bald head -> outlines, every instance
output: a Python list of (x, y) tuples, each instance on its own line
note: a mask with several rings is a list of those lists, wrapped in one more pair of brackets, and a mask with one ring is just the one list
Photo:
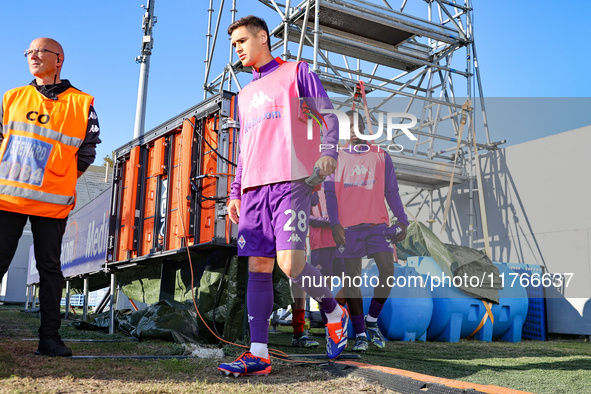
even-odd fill
[(55, 39), (45, 37), (41, 37), (36, 39), (31, 42), (30, 48), (44, 48), (60, 54), (60, 59), (63, 63), (64, 55), (64, 51), (62, 46)]
[(31, 74), (35, 76), (38, 84), (44, 84), (59, 83), (61, 70), (65, 58), (62, 46), (55, 40), (50, 38), (42, 37), (32, 41), (29, 47), (29, 50), (39, 50), (44, 49), (47, 51), (37, 51), (28, 56), (28, 61)]

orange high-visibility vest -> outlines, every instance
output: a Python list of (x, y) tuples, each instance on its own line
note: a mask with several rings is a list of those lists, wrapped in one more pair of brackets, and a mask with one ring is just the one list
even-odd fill
[(70, 88), (57, 96), (57, 100), (48, 99), (37, 91), (34, 86), (29, 85), (8, 91), (3, 97), (3, 139), (0, 149), (0, 210), (53, 218), (66, 218), (76, 202), (75, 190), (77, 178), (77, 152), (85, 138), (90, 108), (93, 103), (93, 97), (74, 88)]

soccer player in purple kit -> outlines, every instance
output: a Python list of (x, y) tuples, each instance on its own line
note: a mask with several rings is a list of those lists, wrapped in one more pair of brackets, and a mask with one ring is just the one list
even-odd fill
[[(244, 67), (252, 67), (253, 80), (238, 95), (240, 130), (240, 151), (236, 173), (228, 205), (228, 214), (233, 223), (238, 223), (238, 256), (248, 256), (249, 272), (247, 294), (247, 305), (251, 339), (250, 349), (233, 362), (221, 364), (218, 369), (227, 375), (267, 375), (272, 371), (268, 347), (268, 326), (273, 304), (272, 272), (275, 256), (279, 266), (296, 285), (300, 285), (312, 297), (317, 300), (327, 316), (328, 322), (326, 326), (327, 354), (329, 358), (337, 358), (346, 346), (348, 317), (347, 311), (337, 303), (327, 287), (312, 287), (309, 283), (320, 283), (321, 275), (319, 271), (306, 263), (304, 249), (313, 188), (303, 181), (318, 167), (320, 176), (329, 176), (336, 168), (336, 151), (320, 153), (320, 135), (316, 132), (311, 140), (307, 139), (307, 120), (299, 98), (303, 98), (309, 110), (318, 115), (325, 109), (333, 109), (317, 75), (311, 71), (305, 62), (285, 62), (272, 56), (268, 28), (264, 20), (254, 16), (247, 16), (231, 24), (228, 29), (232, 44)], [(326, 115), (323, 139), (328, 143), (336, 143), (338, 130), (336, 117)]]
[[(394, 275), (393, 247), (387, 239), (395, 243), (403, 240), (406, 236), (406, 229), (409, 223), (400, 196), (392, 159), (386, 151), (380, 149), (376, 146), (367, 144), (354, 133), (355, 123), (362, 135), (364, 130), (363, 120), (359, 114), (353, 111), (348, 111), (351, 137), (347, 145), (339, 148), (338, 165), (335, 174), (328, 177), (324, 184), (329, 216), (335, 241), (337, 245), (337, 256), (344, 259), (346, 276), (352, 278), (361, 276), (362, 258), (366, 256), (373, 258), (379, 270), (379, 281), (370, 304), (368, 316), (363, 316), (363, 302), (360, 289), (347, 285), (343, 287), (356, 337), (352, 351), (363, 352), (367, 350), (369, 341), (379, 348), (385, 347), (385, 340), (377, 325), (377, 320), (391, 290), (387, 283), (387, 278)], [(389, 226), (390, 221), (384, 198), (397, 219), (397, 225)]]
[[(335, 276), (339, 277), (343, 274), (345, 269), (343, 259), (336, 257), (336, 244), (333, 238), (331, 226), (328, 214), (324, 188), (313, 195), (312, 210), (310, 220), (309, 240), (310, 248), (310, 264), (318, 269), (329, 283), (333, 283), (331, 277)], [(334, 296), (343, 306), (345, 303), (342, 290)], [(326, 315), (321, 311), (322, 320), (326, 323)]]
[[(316, 341), (310, 339), (306, 332), (305, 327), (306, 322), (305, 320), (306, 294), (300, 286), (292, 285), (291, 289), (294, 302), (291, 306), (292, 308), (292, 318), (291, 325), (293, 329), (292, 346), (296, 347), (313, 348), (317, 348), (320, 344)], [(311, 225), (311, 218), (310, 220), (310, 227)]]

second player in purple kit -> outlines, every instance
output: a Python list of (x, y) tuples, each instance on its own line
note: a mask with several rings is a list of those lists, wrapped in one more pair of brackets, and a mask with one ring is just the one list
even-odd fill
[[(363, 352), (367, 350), (369, 341), (379, 348), (385, 347), (385, 340), (378, 327), (377, 320), (391, 290), (387, 283), (387, 278), (394, 275), (393, 248), (389, 241), (398, 242), (405, 238), (408, 221), (399, 194), (397, 181), (392, 160), (388, 153), (381, 151), (374, 146), (365, 144), (354, 132), (354, 125), (358, 124), (360, 133), (363, 133), (363, 121), (358, 113), (349, 110), (348, 114), (351, 128), (351, 137), (347, 145), (339, 150), (339, 160), (336, 172), (326, 180), (325, 185), (327, 204), (334, 239), (337, 245), (337, 257), (344, 258), (346, 275), (351, 278), (361, 277), (362, 258), (366, 256), (374, 259), (379, 271), (378, 285), (374, 289), (374, 295), (371, 301), (368, 314), (364, 317), (361, 290), (348, 285), (343, 287), (356, 337), (356, 342), (352, 351)], [(397, 219), (397, 224), (389, 226), (390, 220), (384, 198)], [(354, 149), (364, 145), (365, 149)]]

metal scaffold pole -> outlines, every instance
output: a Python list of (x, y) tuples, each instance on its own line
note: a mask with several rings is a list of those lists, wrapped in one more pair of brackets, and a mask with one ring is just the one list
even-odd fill
[[(208, 72), (210, 68), (210, 52), (212, 35), (211, 31), (212, 23), (213, 11), (214, 13), (213, 4), (213, 0), (209, 0), (209, 6), (207, 10), (208, 14), (208, 24), (206, 36), (206, 54), (204, 64), (205, 62), (205, 67), (206, 73), (205, 80), (204, 84), (208, 84), (207, 83)], [(204, 99), (208, 98), (207, 97), (207, 91), (204, 87)]]
[[(287, 0), (286, 2), (284, 18), (284, 28), (286, 32), (289, 27), (290, 19), (290, 0)], [(288, 37), (287, 33), (284, 37), (284, 41), (283, 52), (282, 56), (284, 60), (287, 60), (289, 55), (288, 48)]]
[[(207, 82), (209, 78), (209, 74), (211, 69), (213, 55), (215, 52), (215, 48), (221, 20), (225, 0), (221, 0), (220, 3), (215, 29), (213, 37), (213, 41), (207, 55), (206, 64), (204, 88), (204, 99), (207, 98), (207, 93), (213, 90), (212, 88)], [(223, 75), (218, 78), (221, 80), (220, 84), (223, 85)], [(208, 36), (211, 31), (209, 27), (208, 32)]]
[[(232, 65), (233, 61), (234, 49), (231, 45), (230, 47), (229, 54), (229, 62), (227, 67), (228, 67), (229, 74), (227, 88), (228, 91), (232, 91), (232, 77), (236, 75), (233, 74)], [(235, 22), (236, 18), (237, 9), (236, 6), (236, 0), (233, 0), (232, 7), (230, 11), (231, 13), (231, 23)]]
[(109, 303), (110, 307), (109, 316), (109, 333), (110, 335), (114, 334), (115, 330), (115, 321), (117, 302), (117, 286), (116, 273), (112, 272), (110, 275), (110, 298)]
[[(403, 151), (391, 153), (400, 185), (417, 188), (417, 199), (407, 207), (418, 214), (425, 202), (429, 202), (429, 213), (422, 215), (431, 225), (445, 227), (446, 219), (441, 217), (454, 209), (436, 209), (435, 190), (440, 203), (457, 195), (451, 192), (453, 185), (466, 189), (470, 206), (470, 231), (454, 232), (465, 242), (473, 243), (476, 218), (473, 208), (475, 199), (474, 162), (479, 150), (495, 150), (502, 141), (491, 143), (474, 41), (472, 1), (468, 0), (397, 0), (346, 0), (258, 0), (275, 15), (266, 18), (269, 25), (272, 48), (277, 49), (285, 60), (306, 61), (317, 74), (337, 109), (347, 109), (351, 107), (359, 82), (364, 82), (367, 99), (372, 101), (368, 109), (371, 124), (367, 128), (381, 133), (380, 122), (389, 111), (413, 114), (418, 121), (408, 129), (417, 139), (409, 139), (402, 129), (382, 134), (373, 143), (403, 145)], [(237, 73), (250, 70), (231, 60), (220, 76), (210, 78), (213, 48), (217, 39), (215, 34), (213, 44), (208, 53), (205, 88), (209, 93), (222, 88), (228, 71), (239, 88)], [(475, 133), (460, 134), (462, 114), (472, 122), (476, 122), (473, 105), (480, 102), (484, 124), (466, 125), (475, 128)], [(467, 93), (465, 98), (455, 94), (465, 88)], [(246, 0), (235, 0), (246, 7)], [(439, 191), (448, 187), (447, 196)], [(466, 102), (472, 103), (468, 109), (463, 108)], [(219, 12), (224, 8), (221, 1)]]
[(142, 6), (146, 11), (143, 17), (142, 28), (144, 33), (142, 39), (142, 45), (141, 54), (135, 59), (137, 63), (140, 63), (140, 74), (138, 90), (138, 96), (136, 110), (136, 115), (134, 129), (134, 139), (144, 134), (147, 97), (150, 58), (153, 45), (152, 30), (157, 18), (153, 15), (154, 11), (154, 4), (155, 0), (148, 0), (147, 6)]

